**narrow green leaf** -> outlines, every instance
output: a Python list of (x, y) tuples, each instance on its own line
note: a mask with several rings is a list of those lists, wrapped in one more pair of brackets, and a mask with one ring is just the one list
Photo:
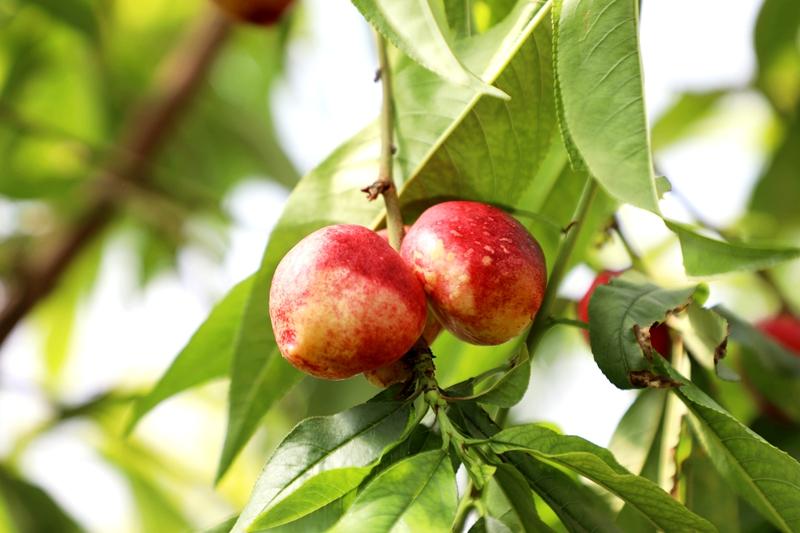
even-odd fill
[(227, 533), (231, 530), (239, 516), (233, 516), (227, 519), (208, 529), (202, 531), (202, 533)]
[(243, 314), (245, 302), (252, 288), (253, 278), (249, 277), (235, 286), (214, 308), (151, 391), (136, 401), (127, 431), (131, 431), (144, 416), (162, 401), (176, 394), (214, 379), (224, 377), (229, 371), (235, 346), (235, 340)]
[(491, 438), (489, 447), (498, 454), (513, 451), (523, 451), (543, 460), (568, 468), (600, 485), (633, 506), (648, 518), (652, 523), (666, 532), (678, 532), (717, 531), (710, 523), (691, 512), (649, 480), (633, 475), (618, 463), (608, 451), (578, 437), (560, 435), (550, 429), (534, 424), (505, 429)]
[[(606, 503), (597, 494), (577, 480), (572, 478), (560, 469), (535, 459), (529, 455), (519, 452), (510, 452), (501, 456), (522, 473), (531, 489), (535, 491), (556, 514), (565, 526), (571, 531), (585, 533), (599, 532), (608, 533), (619, 533), (619, 529), (615, 526), (612, 512)], [(463, 417), (466, 428), (473, 437), (480, 438), (490, 437), (501, 430), (491, 419), (484, 410), (473, 404), (459, 404), (457, 412)]]
[(768, 162), (754, 189), (749, 203), (748, 210), (769, 221), (773, 227), (779, 228), (789, 224), (795, 225), (800, 223), (800, 211), (797, 207), (796, 199), (800, 197), (800, 182), (797, 178), (796, 170), (800, 165), (800, 114), (796, 114), (785, 126), (783, 137)]
[(794, 248), (757, 246), (741, 243), (726, 242), (701, 235), (685, 224), (672, 221), (665, 221), (667, 226), (678, 236), (683, 257), (683, 263), (688, 275), (693, 276), (705, 276), (743, 270), (757, 270), (772, 267), (782, 262), (800, 257), (800, 249)]
[(727, 319), (730, 326), (730, 337), (737, 342), (751, 349), (753, 353), (764, 367), (775, 375), (779, 375), (800, 378), (800, 358), (766, 335), (758, 329), (722, 306), (715, 306), (714, 310)]
[(289, 494), (275, 505), (270, 507), (255, 520), (248, 530), (265, 530), (289, 523), (314, 512), (347, 494), (358, 487), (371, 471), (372, 465), (357, 467), (340, 468), (323, 471)]
[(573, 142), (588, 170), (612, 196), (619, 200), (659, 214), (644, 104), (638, 37), (638, 4), (636, 0), (609, 1), (601, 0), (559, 0), (556, 4), (557, 22), (556, 63), (559, 94), (563, 109), (563, 125), (568, 142)]
[(449, 532), (455, 515), (458, 499), (455, 477), (448, 455), (441, 450), (434, 450), (416, 455), (395, 464), (376, 478), (361, 492), (347, 512), (331, 531), (335, 533), (348, 533), (354, 531), (372, 531), (399, 532), (404, 531)]
[(522, 343), (520, 350), (511, 363), (511, 367), (497, 379), (487, 386), (483, 382), (475, 387), (480, 389), (477, 393), (461, 397), (449, 397), (450, 400), (461, 401), (476, 401), (483, 404), (495, 405), (503, 407), (511, 407), (519, 402), (527, 391), (530, 378), (530, 363), (527, 348)]
[(691, 92), (681, 94), (673, 105), (663, 114), (658, 119), (653, 126), (652, 135), (653, 149), (657, 150), (665, 148), (682, 139), (692, 132), (702, 120), (706, 119), (719, 101), (725, 95), (725, 91), (716, 90), (704, 92)]
[(84, 530), (77, 522), (62, 509), (60, 505), (38, 486), (18, 477), (0, 466), (0, 500), (10, 521), (19, 532), (49, 532), (78, 533)]
[[(344, 496), (297, 520), (274, 528), (264, 529), (251, 528), (250, 531), (260, 533), (264, 532), (275, 533), (327, 533), (343, 515), (352, 503), (356, 495), (356, 490), (354, 490)], [(226, 532), (230, 531), (229, 527)]]
[(513, 533), (513, 530), (507, 526), (499, 519), (489, 516), (485, 516), (477, 520), (470, 529), (468, 533)]
[(621, 465), (635, 474), (640, 475), (645, 465), (647, 458), (656, 442), (663, 413), (666, 395), (660, 391), (648, 389), (640, 392), (636, 399), (623, 416), (613, 434), (608, 448), (619, 461)]
[(784, 452), (776, 448), (737, 420), (692, 383), (662, 361), (657, 364), (674, 380), (681, 382), (682, 386), (673, 390), (689, 409), (691, 427), (720, 475), (724, 477), (735, 491), (783, 532), (800, 530), (800, 464)]
[[(376, 464), (385, 451), (399, 441), (410, 428), (412, 421), (412, 405), (408, 403), (386, 402), (369, 402), (332, 416), (312, 418), (303, 421), (284, 439), (267, 462), (246, 505), (233, 529), (235, 532), (247, 530), (259, 516), (319, 475), (335, 469), (360, 468)], [(333, 496), (338, 490), (333, 489), (324, 494), (324, 501), (309, 503), (304, 493), (280, 512), (281, 516), (299, 516), (303, 513), (296, 503), (307, 503), (311, 505), (306, 514), (316, 510), (342, 495)], [(316, 481), (316, 486), (324, 490)]]
[(74, 0), (68, 4), (59, 0), (28, 0), (29, 4), (37, 6), (46, 12), (56, 20), (72, 28), (91, 40), (96, 40), (99, 36), (99, 26), (97, 18), (90, 4), (84, 0)]
[(737, 497), (726, 480), (718, 475), (708, 457), (701, 448), (695, 446), (689, 459), (682, 464), (681, 483), (685, 485), (685, 502), (688, 508), (712, 522), (721, 532), (730, 533), (736, 533), (740, 530), (739, 505)]
[(610, 284), (599, 286), (593, 294), (589, 304), (590, 345), (596, 362), (611, 383), (622, 389), (659, 385), (658, 380), (651, 372), (651, 359), (659, 357), (657, 353), (645, 354), (636, 334), (637, 328), (646, 329), (656, 322), (663, 322), (669, 312), (687, 305), (697, 288), (664, 289), (634, 275), (626, 274), (613, 280)]
[(446, 15), (441, 4), (427, 0), (411, 0), (400, 2), (389, 0), (353, 0), (353, 3), (371, 24), (394, 45), (419, 64), (454, 84), (466, 87), (497, 97), (508, 99), (506, 94), (483, 81), (460, 61), (451, 47), (447, 33)]
[(800, 53), (798, 53), (797, 34), (800, 27), (800, 5), (792, 0), (764, 0), (756, 22), (754, 44), (758, 63), (757, 84), (780, 112), (790, 114), (797, 104), (800, 97)]
[[(510, 506), (510, 511), (514, 517), (513, 524), (520, 528), (524, 533), (543, 533), (552, 532), (552, 529), (543, 522), (536, 511), (535, 502), (529, 486), (522, 474), (513, 467), (507, 464), (500, 464), (497, 468), (494, 479), (508, 502)], [(500, 520), (508, 524), (508, 517)]]

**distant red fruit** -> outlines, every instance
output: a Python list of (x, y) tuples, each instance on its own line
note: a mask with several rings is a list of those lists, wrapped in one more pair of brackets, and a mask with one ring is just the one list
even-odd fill
[[(584, 322), (589, 322), (589, 317), (588, 311), (589, 307), (589, 302), (593, 293), (598, 286), (607, 284), (614, 278), (622, 274), (624, 271), (603, 271), (598, 274), (590, 287), (580, 301), (578, 302), (576, 311), (578, 319)], [(671, 342), (668, 325), (661, 323), (655, 327), (650, 329), (651, 344), (654, 349), (663, 356), (669, 356), (671, 351)], [(583, 330), (584, 336), (588, 342), (589, 339), (588, 330)]]
[(292, 4), (292, 0), (214, 0), (221, 10), (230, 16), (241, 21), (255, 24), (268, 26), (277, 23), (284, 11)]
[(788, 313), (783, 313), (763, 321), (758, 324), (758, 328), (787, 349), (800, 357), (800, 319)]

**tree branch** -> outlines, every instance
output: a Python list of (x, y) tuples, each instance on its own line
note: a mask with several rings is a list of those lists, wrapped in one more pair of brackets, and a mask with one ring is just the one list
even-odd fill
[[(96, 182), (105, 185), (116, 180), (142, 182), (147, 180), (149, 166), (197, 90), (229, 33), (230, 24), (214, 11), (190, 31), (163, 63), (148, 97), (144, 99), (128, 117), (116, 149), (98, 174)], [(94, 194), (85, 213), (64, 234), (53, 250), (31, 254), (20, 277), (9, 289), (8, 297), (0, 313), (0, 346), (30, 310), (53, 290), (68, 267), (92, 239), (102, 232), (113, 218), (117, 210), (115, 195), (107, 190), (99, 189)]]

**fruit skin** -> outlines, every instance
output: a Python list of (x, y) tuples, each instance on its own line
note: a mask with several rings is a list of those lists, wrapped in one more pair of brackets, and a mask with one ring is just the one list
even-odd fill
[(293, 0), (214, 0), (220, 9), (230, 16), (238, 20), (255, 24), (267, 26), (275, 24), (281, 17), (284, 12), (293, 2)]
[[(428, 312), (425, 328), (422, 335), (429, 346), (434, 342), (443, 328), (441, 324), (433, 313)], [(388, 243), (388, 230), (385, 228), (377, 231), (376, 233)], [(404, 233), (408, 232), (410, 228), (408, 225), (404, 225)]]
[[(607, 284), (614, 278), (622, 274), (625, 271), (602, 271), (596, 277), (590, 287), (577, 305), (576, 312), (578, 319), (584, 322), (589, 322), (588, 312), (590, 299), (595, 290), (598, 286)], [(650, 329), (650, 338), (652, 347), (663, 356), (668, 357), (671, 355), (671, 341), (668, 326), (664, 323), (659, 323), (657, 326)], [(584, 336), (588, 343), (589, 339), (588, 330), (583, 330)]]
[(757, 327), (764, 333), (779, 343), (788, 350), (800, 357), (800, 319), (788, 313), (782, 313), (758, 323)]
[(531, 322), (539, 308), (546, 288), (546, 273), (545, 258), (539, 245), (521, 224), (503, 211), (482, 203), (466, 201), (452, 201), (438, 204), (425, 211), (407, 233), (401, 248), (401, 254), (422, 282), (436, 316), (445, 328), (461, 339), (474, 344), (493, 345), (502, 343), (520, 334)]
[(309, 374), (326, 379), (342, 379), (392, 363), (406, 353), (422, 334), (427, 312), (424, 291), (404, 261), (384, 240), (367, 228), (355, 225), (333, 225), (316, 231), (302, 240), (286, 254), (275, 271), (270, 291), (269, 312), (276, 341), (281, 353), (292, 365)]
[(365, 378), (372, 384), (378, 387), (385, 388), (398, 383), (404, 383), (410, 381), (413, 376), (413, 367), (404, 357), (394, 362), (371, 371), (364, 372)]

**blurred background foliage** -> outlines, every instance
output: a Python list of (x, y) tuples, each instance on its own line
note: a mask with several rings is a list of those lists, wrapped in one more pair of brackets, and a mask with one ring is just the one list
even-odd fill
[[(261, 429), (217, 488), (211, 482), (223, 436), (225, 384), (216, 381), (163, 405), (133, 435), (125, 436), (132, 400), (149, 388), (159, 372), (127, 379), (99, 378), (103, 385), (75, 392), (68, 369), (76, 354), (76, 325), (102, 283), (103, 272), (121, 246), (141, 292), (124, 293), (133, 303), (166, 276), (193, 277), (187, 251), (206, 257), (195, 277), (222, 266), (238, 223), (230, 205), (236, 189), (254, 183), (271, 184), (277, 192), (290, 189), (309, 165), (286, 153), (273, 92), (295, 62), (303, 63), (303, 47), (290, 48), (319, 28), (308, 22), (319, 3), (300, 4), (276, 28), (226, 27), (207, 3), (141, 0), (0, 0), (0, 305), (7, 306), (18, 290), (37, 276), (72, 228), (80, 227), (101, 197), (110, 207), (107, 222), (72, 255), (51, 292), (39, 299), (25, 318), (22, 342), (17, 331), (0, 354), (0, 419), (34, 396), (38, 407), (22, 422), (0, 424), (0, 531), (67, 531), (111, 529), (126, 531), (170, 532), (208, 527), (241, 509), (265, 456), (290, 427), (306, 415), (336, 413), (375, 392), (361, 377), (341, 384), (304, 379), (260, 423)], [(751, 36), (757, 64), (750, 84), (693, 90), (673, 98), (652, 125), (657, 165), (663, 154), (710, 136), (758, 108), (766, 118), (754, 132), (762, 160), (748, 203), (733, 217), (720, 221), (704, 215), (717, 198), (688, 199), (677, 185), (666, 197), (674, 209), (730, 238), (800, 245), (800, 4), (795, 0), (765, 0)], [(800, 412), (790, 406), (800, 393), (797, 380), (779, 380), (732, 345), (730, 364), (753, 377), (745, 386), (708, 380), (707, 387), (726, 407), (773, 443), (800, 458)], [(113, 175), (114, 161), (131, 157), (128, 135), (168, 90), (187, 46), (214, 22), (221, 36), (209, 63), (137, 177)], [(754, 322), (783, 309), (800, 314), (800, 264), (795, 260), (762, 275), (732, 274), (711, 280), (712, 296)], [(641, 214), (623, 208), (619, 218), (654, 278), (668, 284), (684, 281), (674, 238), (663, 232), (649, 235)], [(498, 364), (514, 351), (514, 342), (498, 347), (473, 347), (444, 334), (435, 344), (441, 384), (451, 384)], [(560, 354), (575, 352), (592, 361), (576, 332), (559, 329), (547, 338), (534, 372), (533, 387), (541, 388), (511, 414), (522, 420), (536, 417), (559, 400), (534, 408), (544, 393), (560, 393), (536, 372), (565, 373), (569, 368), (552, 363)], [(628, 259), (622, 242), (597, 219), (597, 232), (586, 242), (571, 297), (582, 293), (589, 269), (624, 268)], [(473, 1), (478, 27), (488, 28), (500, 20), (514, 2)], [(194, 326), (223, 291), (189, 282), (190, 289), (202, 293), (192, 309)], [(545, 205), (551, 219), (566, 224), (558, 210), (560, 196), (571, 197), (568, 177)], [(103, 500), (75, 506), (88, 483), (111, 488)], [(34, 371), (17, 373), (11, 350), (38, 356)], [(165, 369), (180, 344), (160, 347), (157, 368)], [(688, 476), (708, 466), (696, 453), (687, 464)], [(115, 338), (106, 338), (107, 357), (115, 358)], [(297, 130), (315, 130), (315, 123), (292, 123)], [(278, 209), (275, 205), (246, 204), (251, 209)], [(369, 31), (363, 26), (363, 47), (370, 47)], [(448, 20), (457, 35), (463, 20)], [(68, 463), (92, 453), (91, 462)], [(137, 332), (141, 336), (158, 335), (158, 330)], [(759, 391), (777, 390), (769, 400)], [(612, 429), (621, 412), (607, 422)], [(271, 193), (282, 202), (286, 192)], [(83, 452), (69, 451), (75, 441)], [(323, 83), (310, 90), (327, 91)]]

